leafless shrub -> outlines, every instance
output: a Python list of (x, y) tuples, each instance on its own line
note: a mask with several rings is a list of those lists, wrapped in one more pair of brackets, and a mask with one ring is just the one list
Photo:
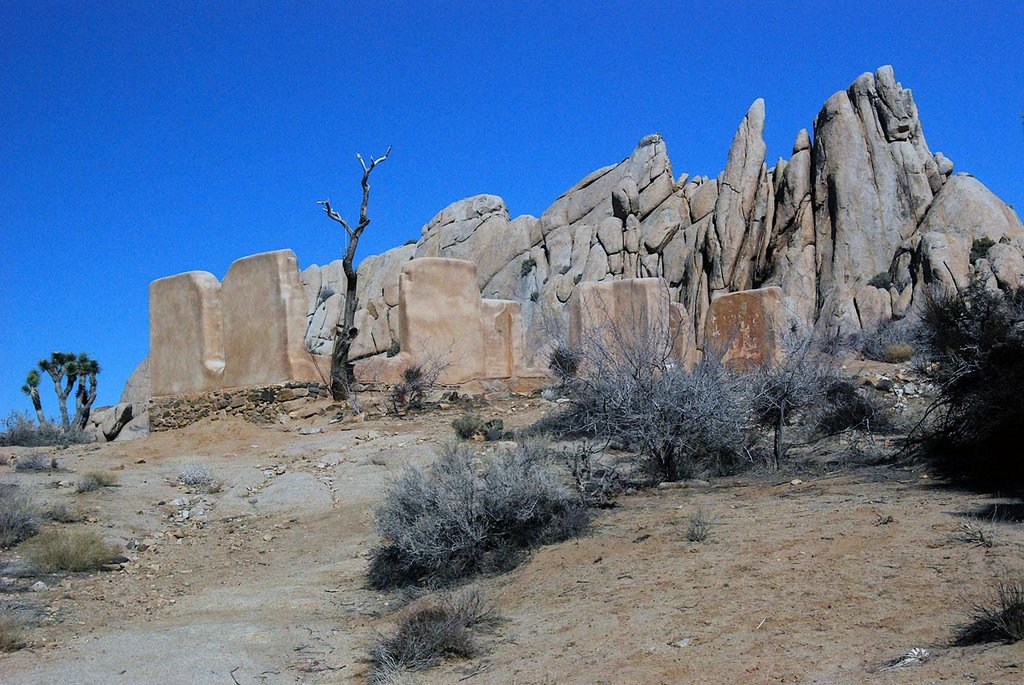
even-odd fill
[(447, 595), (438, 600), (421, 602), (407, 610), (400, 619), (394, 633), (379, 634), (370, 652), (371, 671), (369, 681), (375, 684), (393, 683), (396, 675), (404, 671), (424, 670), (438, 664), (443, 657), (472, 658), (481, 651), (474, 637), (474, 629), (492, 628), (501, 618), (479, 590), (470, 589), (456, 595)]
[(581, 501), (588, 507), (597, 508), (609, 508), (614, 506), (614, 497), (625, 489), (624, 480), (615, 466), (599, 461), (598, 456), (601, 451), (582, 441), (573, 448), (565, 452), (565, 460), (579, 492)]
[(753, 426), (749, 381), (724, 366), (717, 355), (707, 352), (702, 361), (689, 370), (683, 367), (679, 352), (687, 347), (670, 324), (670, 314), (660, 319), (638, 305), (635, 311), (619, 312), (616, 321), (592, 312), (586, 316), (600, 322), (573, 341), (580, 356), (577, 376), (563, 389), (567, 403), (534, 427), (534, 431), (549, 431), (562, 438), (579, 438), (619, 445), (638, 454), (651, 471), (651, 481), (677, 480), (699, 476), (734, 473), (750, 462), (746, 454)]
[(901, 363), (909, 360), (922, 341), (922, 330), (920, 324), (914, 320), (905, 319), (883, 321), (873, 330), (865, 331), (857, 336), (854, 343), (864, 357), (868, 359), (890, 363)]
[(414, 467), (405, 470), (387, 490), (377, 512), (377, 528), (382, 542), (372, 552), (368, 573), (370, 585), (379, 590), (414, 584), (445, 585), (479, 573), (506, 570), (518, 562), (522, 552), (538, 545), (561, 540), (583, 533), (589, 520), (585, 508), (570, 495), (545, 463), (540, 463), (526, 450), (504, 451), (479, 470), (475, 469), (471, 452), (458, 445), (447, 447), (437, 461), (425, 470)]
[(705, 542), (709, 537), (711, 532), (712, 522), (702, 509), (698, 509), (697, 512), (690, 517), (686, 535), (686, 539), (691, 542)]
[(773, 428), (774, 434), (774, 466), (779, 469), (786, 450), (784, 434), (787, 423), (796, 412), (822, 403), (828, 388), (839, 381), (838, 367), (833, 357), (826, 353), (815, 336), (807, 332), (793, 330), (782, 333), (781, 337), (784, 353), (782, 361), (762, 368), (755, 376), (756, 389), (753, 396), (754, 409), (762, 423)]
[(579, 351), (571, 348), (565, 343), (558, 343), (550, 352), (548, 366), (558, 380), (561, 387), (563, 387), (575, 378), (579, 370), (581, 359), (581, 355)]
[(954, 541), (981, 547), (991, 548), (995, 543), (995, 539), (993, 533), (987, 528), (976, 522), (964, 522), (952, 536)]
[(1018, 575), (1006, 574), (1002, 577), (997, 578), (987, 597), (972, 603), (970, 621), (956, 629), (955, 644), (966, 645), (990, 642), (1000, 642), (1013, 643), (1024, 639), (1024, 576)]
[(45, 573), (60, 571), (87, 571), (100, 569), (118, 555), (118, 548), (107, 543), (95, 531), (83, 530), (72, 531), (52, 529), (43, 532), (22, 544), (19, 548), (27, 559), (34, 563), (36, 567)]
[(6, 488), (0, 491), (0, 549), (7, 548), (31, 537), (37, 533), (39, 528), (39, 513), (37, 509), (27, 497), (10, 493)]

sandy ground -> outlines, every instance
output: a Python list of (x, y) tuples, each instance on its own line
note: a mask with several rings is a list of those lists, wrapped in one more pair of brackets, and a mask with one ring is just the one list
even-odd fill
[[(1003, 500), (942, 488), (921, 470), (877, 469), (720, 480), (707, 487), (645, 492), (621, 497), (617, 508), (598, 513), (591, 536), (538, 550), (512, 574), (477, 581), (505, 615), (483, 656), (412, 675), (410, 682), (433, 683), (1018, 683), (1024, 682), (1024, 644), (951, 648), (950, 638), (971, 600), (1002, 569), (1024, 568), (1024, 526), (1018, 522), (984, 522), (994, 543), (990, 548), (957, 539), (970, 515)], [(272, 430), (233, 420), (210, 421), (133, 442), (58, 450), (59, 472), (22, 473), (0, 465), (0, 483), (13, 484), (42, 504), (62, 502), (87, 514), (89, 521), (67, 525), (93, 528), (123, 547), (129, 560), (117, 571), (44, 577), (48, 590), (28, 591), (37, 578), (2, 577), (0, 606), (26, 620), (31, 647), (0, 657), (0, 683), (364, 683), (367, 647), (395, 622), (396, 599), (365, 589), (367, 553), (374, 541), (372, 509), (387, 478), (408, 463), (428, 463), (440, 443), (451, 438), (454, 409), (402, 419), (382, 418), (355, 424), (318, 424), (324, 432), (300, 436), (297, 424)], [(545, 410), (540, 400), (501, 401), (481, 411), (514, 427), (528, 424)], [(174, 481), (184, 465), (207, 465), (224, 484), (220, 493), (192, 495)], [(117, 471), (119, 486), (77, 495), (72, 484), (82, 472), (98, 468)], [(700, 509), (713, 520), (710, 540), (686, 542), (687, 521)], [(914, 647), (929, 649), (931, 659), (896, 670), (884, 667)], [(8, 457), (28, 451), (7, 448)]]

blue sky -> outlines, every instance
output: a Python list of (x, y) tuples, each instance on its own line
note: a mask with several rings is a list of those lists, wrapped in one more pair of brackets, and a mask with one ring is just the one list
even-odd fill
[[(392, 156), (374, 175), (370, 226), (359, 249), (362, 257), (415, 238), (434, 213), (456, 199), (485, 192), (503, 196), (513, 214), (538, 214), (560, 193), (592, 169), (622, 160), (645, 133), (662, 132), (676, 172), (715, 175), (722, 169), (732, 135), (752, 100), (766, 98), (769, 157), (788, 156), (797, 130), (809, 126), (825, 99), (862, 73), (891, 62), (898, 80), (915, 92), (928, 142), (1016, 207), (1024, 207), (1024, 6), (1020, 3), (827, 3), (267, 2), (0, 2), (0, 414), (31, 407), (18, 389), (35, 361), (53, 350), (88, 351), (103, 364), (98, 405), (115, 402), (128, 375), (148, 347), (147, 285), (154, 278), (200, 268), (221, 277), (235, 258), (267, 250), (291, 247), (303, 266), (339, 257), (341, 236), (314, 203), (327, 196), (349, 217), (357, 215), (359, 168), (354, 153), (379, 154), (392, 143)], [(57, 409), (47, 389), (48, 412)]]

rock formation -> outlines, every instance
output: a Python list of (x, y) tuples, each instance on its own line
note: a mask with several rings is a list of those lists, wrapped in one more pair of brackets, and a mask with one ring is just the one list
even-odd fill
[[(717, 178), (674, 176), (664, 140), (657, 134), (644, 137), (624, 161), (592, 172), (562, 194), (539, 216), (512, 217), (500, 196), (480, 195), (449, 204), (423, 227), (420, 240), (365, 259), (359, 266), (358, 336), (352, 349), (353, 359), (382, 358), (404, 335), (399, 315), (402, 270), (415, 258), (463, 259), (475, 263), (475, 292), (508, 304), (479, 306), (494, 316), (483, 334), (489, 341), (505, 340), (510, 319), (523, 321), (522, 358), (511, 366), (544, 367), (551, 344), (568, 336), (570, 304), (584, 284), (659, 278), (699, 349), (703, 347), (710, 309), (730, 293), (772, 288), (771, 293), (744, 297), (831, 334), (869, 330), (890, 319), (914, 316), (927, 289), (958, 289), (977, 277), (993, 288), (1014, 288), (1024, 280), (1024, 228), (1015, 212), (972, 176), (953, 172), (953, 162), (928, 147), (912, 93), (897, 83), (891, 66), (858, 77), (849, 88), (830, 96), (814, 120), (813, 130), (797, 133), (790, 157), (768, 168), (763, 134), (766, 115), (764, 100), (754, 101), (737, 128), (724, 169)], [(190, 346), (187, 389), (167, 385), (167, 367), (184, 362), (161, 351), (168, 337), (159, 322), (169, 308), (180, 306), (154, 282), (150, 364), (154, 394), (199, 389), (211, 383), (223, 359), (208, 353), (217, 334), (215, 322), (200, 315), (173, 344)], [(322, 355), (330, 350), (345, 291), (339, 262), (307, 268), (300, 277), (305, 294), (305, 347)], [(199, 299), (219, 296), (210, 278), (192, 273), (174, 277), (186, 285), (173, 297)], [(486, 342), (487, 364), (510, 368), (508, 350), (492, 351)]]

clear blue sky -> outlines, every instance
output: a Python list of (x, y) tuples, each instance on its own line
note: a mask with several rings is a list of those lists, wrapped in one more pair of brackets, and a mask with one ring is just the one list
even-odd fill
[[(900, 81), (915, 92), (929, 143), (1017, 207), (1024, 207), (1024, 5), (1020, 2), (829, 3), (343, 2), (0, 2), (0, 414), (31, 407), (18, 390), (29, 367), (52, 350), (88, 351), (103, 364), (98, 405), (116, 401), (126, 376), (148, 350), (147, 284), (158, 277), (200, 268), (221, 277), (235, 258), (267, 250), (292, 247), (303, 266), (339, 257), (341, 236), (314, 203), (328, 195), (348, 217), (357, 214), (359, 168), (353, 153), (378, 154), (393, 143), (392, 157), (375, 173), (370, 228), (360, 248), (363, 257), (417, 237), (420, 227), (449, 202), (483, 192), (502, 195), (513, 214), (538, 213), (586, 172), (624, 158), (643, 134), (662, 132), (676, 171), (716, 175), (724, 164), (731, 137), (752, 100), (766, 98), (769, 158), (788, 155), (797, 130), (808, 127), (825, 99), (862, 73), (891, 62)], [(47, 388), (48, 412), (57, 407)]]

